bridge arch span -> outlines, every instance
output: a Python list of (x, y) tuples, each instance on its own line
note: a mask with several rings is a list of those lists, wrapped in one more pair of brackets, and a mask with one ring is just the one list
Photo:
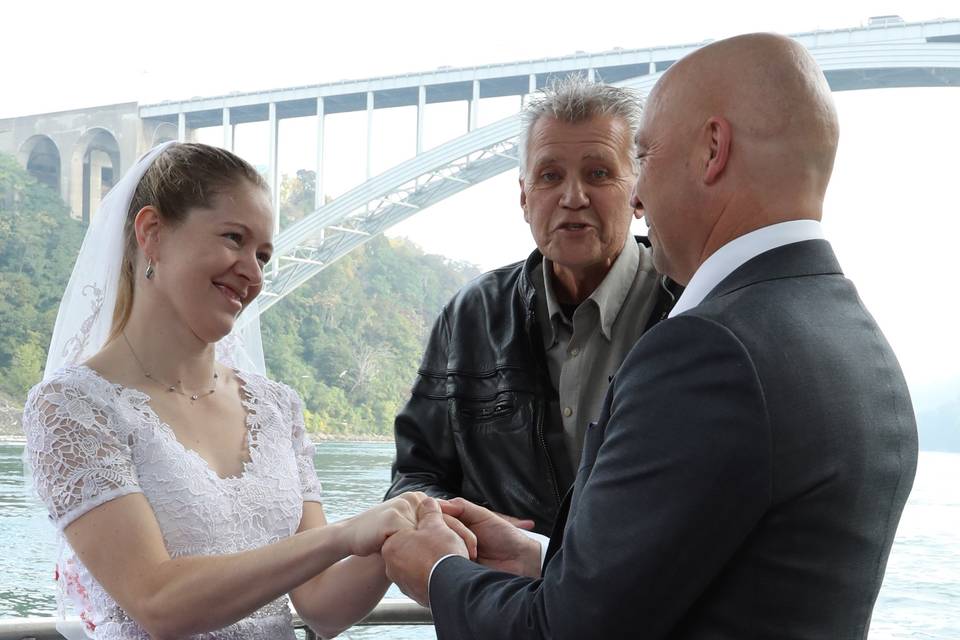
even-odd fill
[[(464, 189), (516, 167), (518, 138), (521, 126), (518, 113), (498, 122), (470, 131), (465, 135), (418, 155), (355, 187), (283, 231), (277, 238), (272, 269), (266, 276), (260, 307), (261, 313), (352, 249), (403, 220)], [(848, 44), (810, 48), (823, 70), (833, 91), (922, 86), (960, 86), (960, 42), (896, 42)], [(665, 70), (653, 70), (649, 73), (615, 83), (646, 95)]]
[(122, 170), (120, 146), (116, 135), (108, 129), (101, 127), (94, 127), (85, 131), (74, 145), (71, 161), (71, 183), (76, 186), (72, 191), (70, 204), (73, 211), (81, 214), (81, 218), (84, 223), (89, 223), (92, 213), (96, 211), (103, 197), (112, 186)]
[(23, 142), (18, 151), (18, 159), (31, 175), (41, 183), (46, 185), (59, 194), (61, 190), (61, 152), (55, 141), (49, 136), (41, 134), (32, 136)]

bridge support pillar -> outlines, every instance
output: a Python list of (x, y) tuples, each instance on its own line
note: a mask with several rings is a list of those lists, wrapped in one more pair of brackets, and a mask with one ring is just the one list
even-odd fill
[(71, 206), (71, 217), (76, 218), (80, 218), (80, 210), (73, 207), (73, 203), (71, 189), (74, 188), (72, 180), (72, 162), (73, 164), (72, 154), (65, 150), (60, 152), (60, 181), (59, 192), (64, 202)]
[(479, 100), (480, 96), (478, 80), (473, 80), (472, 85), (472, 94), (468, 110), (468, 131), (473, 131), (477, 127), (479, 111)]
[(421, 84), (418, 88), (417, 119), (416, 144), (416, 154), (419, 155), (423, 150), (423, 134), (424, 114), (426, 98), (426, 87)]
[(182, 143), (187, 141), (186, 138), (186, 117), (185, 112), (178, 112), (178, 134), (177, 140)]
[(370, 178), (372, 174), (372, 154), (373, 140), (372, 131), (374, 104), (374, 94), (371, 90), (366, 93), (366, 113), (367, 117), (366, 140), (366, 179)]
[(316, 139), (317, 151), (315, 173), (315, 209), (318, 209), (324, 205), (323, 178), (324, 168), (324, 137), (325, 107), (323, 97), (317, 97), (317, 132)]
[(274, 233), (278, 235), (280, 230), (279, 226), (280, 214), (279, 210), (280, 200), (280, 184), (278, 162), (278, 129), (277, 106), (275, 102), (270, 102), (268, 109), (269, 131), (268, 183), (271, 190), (274, 215)]
[(231, 119), (230, 107), (225, 107), (222, 111), (223, 144), (223, 148), (232, 152), (234, 151), (234, 128)]
[(526, 95), (521, 97), (521, 108), (526, 105), (529, 100), (531, 95), (537, 91), (537, 78), (536, 74), (529, 74), (528, 79), (528, 89)]

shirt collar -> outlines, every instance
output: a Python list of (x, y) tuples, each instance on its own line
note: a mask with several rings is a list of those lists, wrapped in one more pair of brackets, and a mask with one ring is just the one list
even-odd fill
[[(601, 283), (584, 302), (593, 301), (599, 311), (601, 332), (607, 340), (611, 339), (613, 325), (634, 281), (640, 262), (640, 250), (639, 245), (629, 233), (620, 253)], [(545, 258), (542, 262), (545, 296), (548, 314), (554, 334), (551, 344), (556, 341), (556, 323), (564, 320), (563, 312), (554, 292), (554, 276), (551, 261)]]
[(706, 259), (697, 270), (668, 316), (672, 317), (698, 306), (708, 294), (729, 275), (739, 267), (762, 253), (785, 245), (808, 240), (825, 238), (819, 220), (795, 220), (776, 224), (761, 228), (734, 239), (723, 246)]

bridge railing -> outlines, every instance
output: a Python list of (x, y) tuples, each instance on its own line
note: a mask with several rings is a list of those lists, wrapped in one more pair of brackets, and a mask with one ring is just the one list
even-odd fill
[[(355, 626), (396, 626), (433, 625), (430, 611), (409, 600), (401, 598), (391, 599), (387, 598), (381, 601), (373, 611)], [(56, 619), (49, 617), (35, 618), (9, 618), (0, 620), (0, 640), (63, 640), (63, 636), (56, 630)], [(313, 640), (318, 637), (294, 614), (294, 628), (304, 630), (307, 640)], [(79, 625), (81, 621), (77, 620), (72, 621)]]

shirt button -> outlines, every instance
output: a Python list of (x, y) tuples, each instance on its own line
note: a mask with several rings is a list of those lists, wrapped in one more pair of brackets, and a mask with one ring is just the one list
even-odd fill
[(578, 355), (580, 351), (578, 347), (574, 347), (570, 349), (570, 355), (574, 357)]
[(564, 407), (563, 410), (563, 416), (568, 417), (572, 416), (573, 410), (569, 407)]

